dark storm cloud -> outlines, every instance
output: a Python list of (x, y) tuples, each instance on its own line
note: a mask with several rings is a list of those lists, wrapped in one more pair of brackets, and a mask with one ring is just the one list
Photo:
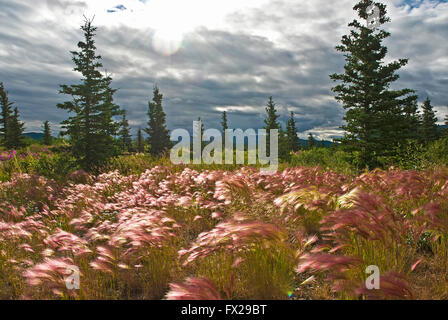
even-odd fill
[[(205, 127), (219, 127), (221, 108), (248, 106), (246, 111), (236, 107), (228, 113), (231, 126), (237, 128), (257, 128), (263, 126), (264, 108), (270, 95), (277, 102), (282, 122), (286, 122), (290, 111), (294, 111), (299, 129), (303, 134), (310, 131), (326, 137), (333, 136), (342, 123), (343, 111), (333, 98), (329, 74), (343, 71), (344, 58), (333, 49), (347, 31), (347, 24), (355, 17), (352, 11), (353, 1), (341, 0), (339, 5), (322, 0), (312, 0), (292, 5), (290, 1), (270, 1), (259, 8), (233, 14), (227, 18), (228, 27), (221, 30), (202, 27), (185, 35), (182, 48), (172, 56), (161, 55), (152, 48), (154, 30), (103, 25), (98, 28), (97, 46), (105, 68), (114, 78), (113, 86), (120, 89), (116, 95), (116, 102), (128, 110), (128, 116), (134, 129), (145, 126), (148, 100), (152, 98), (152, 88), (157, 83), (163, 94), (169, 129), (186, 128), (191, 130), (192, 122), (200, 116), (205, 121)], [(0, 0), (2, 25), (0, 29), (0, 81), (4, 81), (12, 100), (17, 103), (29, 130), (39, 130), (42, 122), (48, 119), (55, 126), (67, 116), (65, 112), (56, 108), (56, 104), (68, 98), (58, 94), (59, 85), (76, 83), (80, 76), (72, 71), (73, 65), (69, 51), (76, 49), (76, 43), (83, 38), (79, 28), (86, 5), (84, 1), (71, 1), (57, 0), (36, 2)], [(448, 104), (446, 42), (442, 41), (448, 33), (448, 7), (421, 6), (410, 14), (410, 8), (394, 7), (390, 3), (390, 13), (394, 19), (389, 28), (393, 36), (387, 43), (392, 58), (409, 57), (410, 64), (402, 71), (399, 86), (417, 89), (422, 100), (429, 94), (437, 107)], [(79, 16), (79, 21), (64, 21), (65, 17)], [(398, 6), (402, 1), (392, 1)]]
[[(309, 49), (298, 52), (277, 48), (275, 44), (262, 37), (203, 29), (186, 37), (183, 49), (171, 57), (161, 57), (147, 45), (132, 46), (137, 51), (148, 58), (147, 68), (141, 59), (131, 60), (124, 56), (113, 59), (105, 59), (105, 65), (119, 75), (134, 70), (129, 76), (114, 82), (121, 89), (117, 95), (130, 111), (130, 115), (140, 120), (142, 126), (147, 101), (150, 95), (153, 84), (157, 83), (166, 96), (165, 105), (170, 127), (191, 127), (191, 121), (201, 116), (208, 127), (219, 127), (219, 112), (213, 110), (216, 106), (258, 106), (259, 110), (248, 121), (242, 112), (231, 112), (229, 119), (234, 127), (248, 128), (263, 126), (264, 107), (270, 94), (275, 97), (283, 116), (281, 120), (286, 121), (288, 110), (295, 111), (298, 116), (298, 125), (300, 129), (307, 130), (319, 124), (329, 123), (318, 118), (337, 119), (329, 124), (338, 125), (341, 119), (339, 106), (332, 102), (322, 109), (319, 103), (308, 107), (312, 96), (329, 95), (329, 86), (322, 86), (322, 82), (329, 84), (328, 71), (325, 67), (328, 62), (336, 61), (340, 62), (340, 58), (330, 49)], [(122, 29), (122, 33), (112, 32), (113, 36), (99, 39), (106, 45), (116, 44), (116, 51), (124, 52), (135, 40), (124, 37), (127, 31)], [(179, 71), (180, 76), (163, 75), (165, 70), (172, 68)], [(308, 71), (304, 74), (299, 71), (301, 66), (306, 66)], [(143, 33), (133, 37), (144, 37)], [(154, 60), (159, 63), (155, 64), (148, 62)], [(256, 77), (262, 79), (257, 82)]]

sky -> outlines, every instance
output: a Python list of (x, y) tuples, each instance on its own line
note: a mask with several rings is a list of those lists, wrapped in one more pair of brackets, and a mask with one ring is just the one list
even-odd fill
[[(60, 130), (60, 122), (69, 117), (66, 111), (57, 109), (56, 105), (71, 98), (57, 93), (61, 84), (77, 84), (81, 75), (75, 72), (70, 52), (77, 49), (77, 43), (84, 39), (80, 27), (85, 17), (94, 17), (94, 24), (98, 27), (96, 39), (98, 53), (102, 55), (104, 68), (114, 79), (112, 86), (119, 89), (115, 96), (115, 102), (127, 111), (134, 136), (139, 127), (146, 127), (148, 102), (152, 97), (153, 88), (156, 84), (164, 95), (164, 108), (167, 115), (167, 125), (170, 130), (182, 128), (192, 131), (192, 121), (201, 116), (206, 128), (220, 128), (221, 111), (227, 111), (231, 128), (262, 128), (265, 115), (265, 104), (272, 95), (281, 115), (280, 121), (285, 124), (291, 111), (295, 113), (299, 136), (305, 138), (310, 131), (319, 139), (331, 139), (342, 134), (340, 128), (344, 112), (340, 104), (335, 101), (329, 74), (343, 71), (344, 57), (333, 48), (340, 43), (341, 37), (349, 31), (348, 24), (357, 17), (352, 9), (356, 0), (127, 0), (0, 0), (0, 81), (4, 83), (10, 98), (19, 109), (27, 131), (42, 131), (42, 122), (49, 119), (55, 134)], [(401, 58), (409, 58), (409, 64), (399, 72), (401, 78), (393, 87), (416, 89), (420, 103), (429, 95), (436, 110), (440, 123), (448, 113), (448, 1), (421, 1), (383, 0), (387, 5), (391, 22), (383, 27), (393, 35), (385, 43), (390, 50), (386, 62)]]

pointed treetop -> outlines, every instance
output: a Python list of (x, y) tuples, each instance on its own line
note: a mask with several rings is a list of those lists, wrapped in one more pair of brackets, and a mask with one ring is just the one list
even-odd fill
[(383, 24), (390, 21), (390, 19), (387, 15), (387, 7), (383, 3), (370, 0), (362, 0), (356, 4), (353, 8), (353, 10), (357, 11), (360, 18), (369, 21), (370, 18), (377, 14), (379, 15), (379, 24)]
[(222, 115), (222, 119), (221, 124), (223, 132), (228, 129), (228, 124), (227, 115), (226, 111), (223, 111)]
[[(272, 95), (269, 99), (266, 109), (267, 117), (264, 121), (266, 130), (277, 129), (281, 130), (281, 126), (279, 122), (277, 121), (280, 116), (277, 114), (276, 105), (274, 101)], [(269, 131), (268, 134), (269, 136)]]

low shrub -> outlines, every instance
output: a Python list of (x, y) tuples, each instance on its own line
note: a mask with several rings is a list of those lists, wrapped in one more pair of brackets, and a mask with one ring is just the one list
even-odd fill
[(289, 161), (289, 166), (308, 166), (310, 167), (319, 166), (325, 169), (329, 169), (335, 171), (348, 174), (353, 173), (357, 173), (359, 169), (356, 164), (356, 155), (344, 151), (337, 147), (333, 147), (331, 148), (315, 148), (307, 150), (302, 150), (292, 155)]

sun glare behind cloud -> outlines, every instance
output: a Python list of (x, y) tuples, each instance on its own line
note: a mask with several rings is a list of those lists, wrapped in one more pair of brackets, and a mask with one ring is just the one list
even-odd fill
[(179, 32), (176, 30), (165, 29), (161, 29), (156, 31), (153, 36), (152, 41), (152, 45), (154, 50), (159, 53), (167, 56), (172, 55), (179, 51), (182, 45), (183, 39), (183, 33)]
[(172, 55), (181, 49), (185, 34), (192, 32), (199, 27), (213, 28), (224, 25), (226, 17), (233, 12), (244, 7), (252, 7), (266, 0), (246, 0), (243, 6), (238, 0), (230, 0), (219, 2), (207, 0), (156, 0), (146, 1), (130, 0), (112, 1), (99, 0), (89, 3), (88, 11), (90, 16), (96, 15), (97, 23), (104, 25), (125, 25), (139, 29), (147, 28), (152, 30), (152, 39), (148, 38), (154, 50), (163, 55)]

